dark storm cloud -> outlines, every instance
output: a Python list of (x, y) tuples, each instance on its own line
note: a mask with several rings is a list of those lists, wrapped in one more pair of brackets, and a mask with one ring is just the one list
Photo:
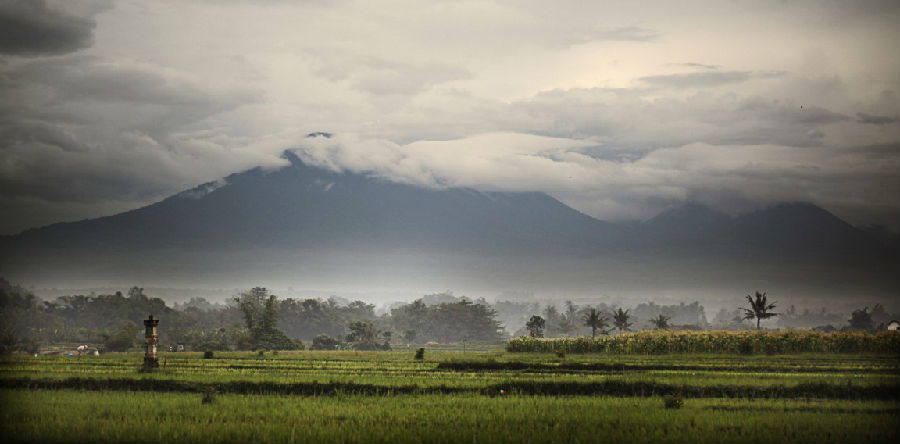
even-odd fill
[(234, 107), (258, 101), (261, 93), (249, 88), (234, 88), (218, 89), (193, 79), (171, 75), (156, 67), (134, 63), (112, 63), (95, 57), (71, 56), (61, 59), (36, 60), (0, 71), (0, 95), (6, 105), (0, 108), (0, 121), (25, 132), (32, 127), (29, 122), (42, 121), (80, 125), (103, 122), (119, 131), (137, 130), (152, 134), (167, 134), (178, 128)]
[(12, 141), (28, 144), (39, 144), (53, 147), (65, 152), (86, 152), (90, 150), (89, 146), (78, 139), (77, 135), (62, 126), (39, 120), (29, 120), (17, 121), (13, 120), (0, 127), (0, 140)]
[(0, 54), (33, 56), (31, 55), (48, 55), (69, 53), (92, 46), (93, 32), (95, 24), (93, 20), (69, 14), (49, 8), (44, 0), (12, 0), (0, 3)]
[(857, 113), (858, 121), (861, 123), (879, 125), (885, 125), (894, 123), (898, 121), (898, 118), (889, 116), (875, 115), (864, 113)]
[[(131, 202), (157, 197), (171, 190), (173, 185), (186, 186), (203, 180), (197, 176), (198, 167), (222, 152), (229, 141), (226, 135), (212, 135), (195, 127), (215, 116), (258, 101), (259, 92), (243, 87), (215, 87), (147, 65), (128, 63), (112, 63), (88, 56), (66, 56), (62, 58), (39, 59), (0, 70), (0, 149), (4, 161), (0, 166), (0, 198), (13, 204), (16, 199), (50, 202), (74, 202), (102, 204), (110, 199)], [(227, 167), (218, 174), (228, 173), (231, 168)]]
[[(657, 86), (681, 88), (686, 87), (710, 87), (728, 84), (745, 82), (754, 79), (762, 79), (782, 77), (786, 73), (779, 71), (758, 72), (750, 71), (715, 71), (711, 72), (699, 72), (668, 74), (664, 75), (647, 76), (639, 78), (640, 81)], [(705, 68), (712, 69), (710, 65), (704, 65)]]

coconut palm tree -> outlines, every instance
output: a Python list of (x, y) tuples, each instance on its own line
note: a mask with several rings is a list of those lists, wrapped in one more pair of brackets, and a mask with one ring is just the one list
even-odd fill
[(584, 314), (584, 325), (591, 327), (592, 331), (592, 338), (595, 338), (597, 330), (599, 330), (604, 333), (605, 333), (604, 329), (608, 326), (608, 318), (595, 308), (591, 308), (588, 313)]
[(620, 308), (613, 313), (613, 319), (615, 327), (621, 332), (628, 331), (630, 326), (633, 324), (629, 322), (630, 317), (629, 310), (624, 310)]
[(751, 308), (741, 308), (745, 312), (743, 320), (756, 319), (757, 326), (757, 330), (761, 329), (760, 324), (761, 320), (780, 315), (778, 313), (770, 312), (776, 305), (773, 301), (770, 305), (767, 301), (766, 292), (761, 293), (757, 291), (755, 293), (755, 298), (750, 295), (745, 296)]
[(651, 318), (651, 322), (657, 329), (664, 330), (668, 328), (668, 322), (671, 318), (660, 313), (656, 318)]

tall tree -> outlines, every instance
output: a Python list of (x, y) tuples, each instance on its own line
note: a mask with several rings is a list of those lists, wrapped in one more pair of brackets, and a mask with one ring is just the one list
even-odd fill
[(869, 330), (873, 329), (874, 325), (872, 314), (868, 312), (869, 308), (865, 307), (866, 308), (854, 310), (851, 315), (851, 319), (848, 321), (852, 330)]
[(557, 321), (553, 326), (558, 333), (569, 336), (577, 332), (578, 324), (577, 314), (578, 312), (578, 306), (571, 301), (564, 301), (564, 312), (559, 316)]
[(246, 326), (250, 333), (253, 348), (274, 350), (281, 349), (294, 349), (302, 346), (288, 338), (286, 334), (277, 328), (277, 296), (269, 294), (267, 289), (262, 287), (255, 287), (249, 291), (241, 293), (235, 300), (243, 313)]
[(574, 325), (578, 322), (576, 317), (578, 312), (579, 307), (570, 300), (564, 302), (565, 311), (564, 315), (567, 320), (573, 325)]
[(629, 310), (623, 310), (622, 308), (618, 308), (613, 314), (613, 321), (616, 328), (621, 332), (628, 331), (631, 324), (633, 323), (629, 322), (630, 318)]
[(138, 299), (147, 299), (147, 297), (144, 293), (144, 289), (141, 287), (133, 286), (135, 287), (130, 288), (128, 292), (128, 296), (129, 298)]
[(746, 298), (751, 308), (744, 308), (744, 320), (756, 319), (757, 326), (757, 330), (761, 329), (760, 324), (761, 320), (780, 315), (769, 310), (775, 309), (776, 303), (768, 303), (766, 292), (761, 293), (756, 290), (755, 297), (747, 294)]
[(266, 288), (262, 287), (255, 287), (250, 290), (242, 293), (234, 299), (244, 316), (245, 323), (248, 329), (252, 332), (257, 330), (262, 322), (263, 314), (265, 310), (265, 304), (268, 298), (268, 292)]
[(354, 321), (349, 324), (348, 328), (350, 332), (346, 337), (347, 342), (349, 342), (354, 349), (361, 350), (376, 350), (389, 349), (391, 345), (386, 341), (390, 338), (386, 338), (385, 344), (378, 344), (378, 338), (380, 333), (371, 322), (361, 321)]
[(538, 338), (543, 337), (543, 333), (545, 325), (545, 321), (542, 317), (537, 315), (533, 315), (526, 324), (526, 328), (528, 329), (530, 336), (534, 338)]
[(348, 328), (350, 331), (346, 338), (348, 342), (358, 342), (368, 344), (376, 344), (378, 333), (375, 329), (372, 323), (363, 321), (354, 321), (349, 324)]
[(584, 319), (584, 325), (591, 327), (592, 331), (592, 338), (595, 338), (597, 330), (599, 330), (605, 334), (605, 329), (608, 325), (608, 318), (595, 308), (591, 308), (588, 313), (585, 314)]

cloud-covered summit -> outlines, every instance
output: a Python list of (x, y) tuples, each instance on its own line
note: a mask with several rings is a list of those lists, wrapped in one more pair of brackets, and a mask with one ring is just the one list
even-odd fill
[[(384, 140), (361, 139), (357, 136), (338, 134), (328, 138), (318, 137), (305, 140), (292, 150), (307, 163), (332, 170), (367, 174), (397, 182), (437, 188), (463, 187), (495, 191), (544, 191), (592, 215), (617, 214), (619, 219), (643, 219), (686, 201), (702, 202), (733, 212), (745, 211), (776, 202), (817, 200), (837, 209), (854, 202), (836, 198), (854, 192), (861, 206), (866, 202), (888, 202), (890, 198), (879, 191), (900, 185), (900, 180), (893, 172), (900, 164), (897, 147), (865, 150), (841, 150), (815, 146), (803, 147), (763, 144), (753, 146), (699, 143), (661, 148), (630, 158), (608, 156), (606, 144), (598, 140), (551, 137), (509, 132), (498, 132), (445, 141), (419, 141), (403, 145)], [(865, 167), (877, 157), (881, 159), (879, 168)], [(779, 183), (800, 186), (774, 187)]]

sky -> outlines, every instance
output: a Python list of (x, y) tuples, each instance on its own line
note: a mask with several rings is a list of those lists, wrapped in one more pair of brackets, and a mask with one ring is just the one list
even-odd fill
[[(112, 214), (152, 203), (180, 191), (254, 166), (275, 167), (286, 164), (280, 154), (292, 148), (308, 163), (432, 187), (466, 186), (484, 190), (544, 191), (583, 212), (604, 220), (640, 220), (685, 202), (700, 202), (734, 214), (783, 201), (810, 201), (857, 225), (879, 224), (900, 231), (900, 25), (900, 3), (893, 1), (713, 1), (709, 2), (423, 1), (128, 1), (0, 0), (0, 214), (0, 234), (13, 234), (27, 228)], [(334, 134), (333, 138), (306, 138), (317, 130)]]

